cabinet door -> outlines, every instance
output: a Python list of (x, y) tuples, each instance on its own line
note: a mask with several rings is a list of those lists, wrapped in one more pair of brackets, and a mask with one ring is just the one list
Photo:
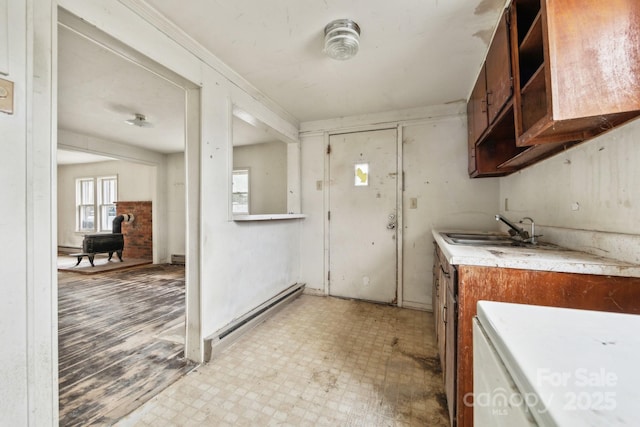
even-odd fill
[(488, 121), (486, 99), (486, 92), (487, 88), (486, 81), (486, 74), (485, 67), (483, 66), (471, 94), (468, 105), (468, 112), (471, 113), (468, 119), (469, 146), (474, 145), (488, 126)]
[(455, 275), (455, 270), (452, 269), (446, 289), (442, 289), (446, 294), (446, 338), (445, 361), (445, 393), (447, 397), (448, 408), (451, 419), (453, 420), (456, 407), (456, 368), (457, 318), (457, 304), (454, 291)]
[(468, 172), (471, 177), (477, 171), (476, 152), (476, 140), (475, 135), (473, 129), (473, 122), (474, 118), (473, 111), (473, 103), (470, 99), (467, 105), (468, 139)]
[(492, 123), (496, 118), (512, 95), (511, 61), (510, 57), (509, 38), (509, 31), (507, 23), (507, 13), (505, 13), (500, 21), (486, 57), (486, 79), (487, 101), (488, 123)]
[(439, 319), (438, 317), (437, 332), (438, 338), (437, 342), (443, 376), (444, 378), (446, 371), (446, 338), (446, 294), (446, 276), (442, 264), (440, 264), (439, 271), (439, 284), (438, 305)]
[(438, 305), (439, 297), (438, 299), (439, 287), (439, 263), (438, 248), (434, 241), (435, 250), (434, 250), (433, 258), (434, 256), (432, 272), (433, 274), (432, 295), (432, 308), (434, 316), (434, 323), (436, 335), (436, 341), (438, 338), (438, 321), (440, 317), (438, 310), (439, 303)]

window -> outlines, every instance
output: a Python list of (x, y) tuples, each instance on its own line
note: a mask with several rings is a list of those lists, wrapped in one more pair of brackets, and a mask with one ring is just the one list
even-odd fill
[(77, 230), (84, 232), (98, 231), (103, 232), (107, 232), (112, 230), (112, 222), (116, 215), (116, 210), (115, 203), (117, 196), (117, 177), (111, 176), (109, 177), (87, 178), (81, 178), (76, 181), (76, 202)]
[(113, 219), (116, 217), (116, 205), (115, 207), (117, 184), (117, 178), (113, 177), (107, 177), (105, 178), (98, 178), (98, 188), (99, 186), (98, 196), (100, 224), (100, 231), (111, 231)]
[(86, 178), (77, 180), (77, 203), (78, 231), (95, 231), (95, 226), (94, 183), (94, 178)]
[(369, 163), (357, 163), (354, 167), (354, 186), (369, 186)]
[(232, 214), (249, 214), (249, 169), (237, 169), (233, 170), (232, 179)]

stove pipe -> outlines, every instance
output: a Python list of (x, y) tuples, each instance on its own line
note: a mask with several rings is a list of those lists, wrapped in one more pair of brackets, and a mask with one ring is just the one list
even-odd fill
[(130, 222), (134, 219), (133, 215), (129, 214), (123, 214), (114, 218), (113, 222), (112, 223), (112, 233), (122, 233), (121, 226), (122, 222)]

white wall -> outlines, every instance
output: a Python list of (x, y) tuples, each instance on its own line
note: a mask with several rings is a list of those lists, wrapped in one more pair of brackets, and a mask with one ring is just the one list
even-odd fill
[(85, 232), (76, 232), (75, 192), (76, 188), (76, 178), (95, 177), (115, 175), (118, 177), (118, 194), (117, 201), (154, 201), (156, 192), (156, 167), (122, 161), (107, 161), (94, 163), (74, 165), (58, 165), (58, 246), (81, 247)]
[(168, 254), (186, 255), (185, 235), (186, 231), (186, 215), (185, 158), (184, 153), (176, 153), (167, 156), (167, 172), (166, 176), (167, 190), (167, 222), (166, 233), (168, 250)]
[(240, 146), (233, 147), (233, 168), (248, 168), (250, 172), (250, 214), (262, 214), (287, 213), (287, 144), (279, 141), (274, 142)]
[[(326, 205), (325, 183), (326, 139), (325, 133), (343, 129), (360, 131), (374, 129), (384, 122), (390, 125), (402, 124), (405, 189), (403, 196), (403, 306), (431, 309), (433, 247), (431, 231), (435, 228), (487, 229), (492, 230), (498, 228), (493, 215), (498, 211), (498, 179), (470, 180), (466, 172), (467, 150), (466, 116), (462, 105), (432, 106), (418, 111), (388, 113), (368, 117), (345, 118), (319, 123), (302, 123), (301, 128), (310, 130), (301, 137), (302, 212), (309, 216), (302, 224), (300, 248), (301, 277), (311, 292), (325, 293), (326, 279), (325, 263), (327, 243), (325, 231)], [(417, 198), (417, 208), (410, 209), (410, 198)]]
[(640, 243), (640, 163), (640, 120), (636, 120), (526, 169), (500, 179), (500, 191), (501, 209), (504, 214), (516, 220), (524, 216), (532, 216), (545, 238), (578, 249), (633, 262), (640, 262), (640, 254), (637, 248)]
[(55, 101), (54, 59), (52, 55), (52, 42), (56, 29), (54, 11), (50, 1), (32, 0), (9, 0), (6, 21), (0, 22), (0, 29), (8, 35), (8, 73), (1, 77), (14, 83), (14, 111), (12, 115), (0, 113), (0, 132), (3, 150), (0, 159), (1, 199), (7, 213), (0, 218), (0, 230), (4, 243), (0, 248), (0, 271), (2, 275), (2, 296), (0, 300), (0, 339), (2, 346), (0, 353), (0, 424), (10, 426), (43, 426), (56, 424), (58, 411), (57, 392), (58, 387), (57, 354), (57, 290), (55, 284), (55, 225), (56, 221), (55, 198), (56, 189), (54, 152), (56, 135), (54, 131)]
[[(405, 190), (403, 196), (403, 257), (404, 305), (431, 309), (433, 254), (434, 250), (432, 229), (496, 230), (497, 224), (494, 217), (497, 212), (498, 194), (498, 180), (493, 178), (470, 180), (467, 173), (467, 138), (466, 115), (461, 114), (403, 127), (403, 147), (405, 179)], [(411, 198), (417, 199), (417, 208), (411, 209)]]
[[(1, 25), (9, 29), (9, 72), (5, 77), (15, 83), (15, 111), (13, 115), (0, 114), (0, 126), (4, 147), (0, 162), (0, 176), (7, 185), (2, 186), (3, 206), (10, 206), (11, 213), (0, 218), (0, 232), (10, 244), (0, 248), (0, 267), (5, 285), (0, 303), (0, 338), (4, 345), (0, 357), (0, 412), (3, 424), (21, 426), (58, 425), (57, 380), (57, 294), (55, 264), (57, 198), (55, 150), (57, 146), (56, 123), (56, 63), (57, 5), (84, 19), (89, 27), (101, 30), (194, 83), (187, 91), (196, 91), (188, 104), (203, 118), (199, 130), (188, 126), (187, 153), (199, 153), (199, 157), (189, 157), (186, 169), (190, 226), (186, 242), (193, 256), (187, 269), (189, 316), (187, 320), (189, 331), (196, 331), (195, 344), (187, 344), (187, 355), (199, 360), (204, 354), (203, 337), (284, 289), (299, 278), (297, 246), (299, 241), (299, 224), (298, 220), (241, 225), (229, 221), (228, 208), (231, 168), (231, 104), (236, 104), (292, 141), (297, 141), (297, 122), (209, 53), (204, 51), (153, 12), (144, 13), (145, 3), (103, 0), (87, 2), (83, 0), (9, 0), (9, 19)], [(87, 138), (77, 142), (82, 146), (92, 145), (95, 141)], [(188, 114), (188, 123), (195, 122)]]
[[(81, 0), (61, 0), (60, 5), (96, 28), (102, 30), (200, 87), (199, 116), (203, 118), (199, 128), (200, 139), (193, 141), (187, 138), (187, 161), (186, 165), (188, 217), (198, 224), (190, 225), (186, 240), (187, 252), (187, 294), (199, 294), (199, 302), (188, 296), (191, 309), (199, 310), (199, 320), (192, 324), (196, 316), (187, 319), (188, 328), (198, 329), (200, 338), (204, 338), (300, 279), (297, 248), (299, 240), (299, 220), (237, 224), (229, 219), (232, 159), (231, 126), (233, 104), (291, 141), (298, 141), (297, 123), (218, 60), (182, 34), (143, 4), (138, 2), (98, 0), (88, 2)], [(200, 346), (195, 356), (188, 342), (186, 353), (195, 358), (203, 357), (204, 348)], [(189, 153), (199, 152), (198, 158), (191, 158)], [(166, 36), (160, 29), (171, 34)]]

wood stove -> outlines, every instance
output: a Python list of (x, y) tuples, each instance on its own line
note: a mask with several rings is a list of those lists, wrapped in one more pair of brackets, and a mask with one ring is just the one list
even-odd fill
[(122, 255), (124, 244), (124, 237), (121, 231), (121, 225), (123, 221), (131, 222), (134, 216), (128, 215), (120, 215), (113, 219), (111, 234), (89, 234), (84, 236), (82, 246), (82, 252), (69, 255), (77, 257), (77, 261), (76, 266), (80, 263), (83, 257), (87, 256), (91, 265), (94, 266), (94, 258), (97, 253), (109, 253), (108, 260), (111, 260), (114, 252), (116, 253), (120, 261), (123, 262)]

